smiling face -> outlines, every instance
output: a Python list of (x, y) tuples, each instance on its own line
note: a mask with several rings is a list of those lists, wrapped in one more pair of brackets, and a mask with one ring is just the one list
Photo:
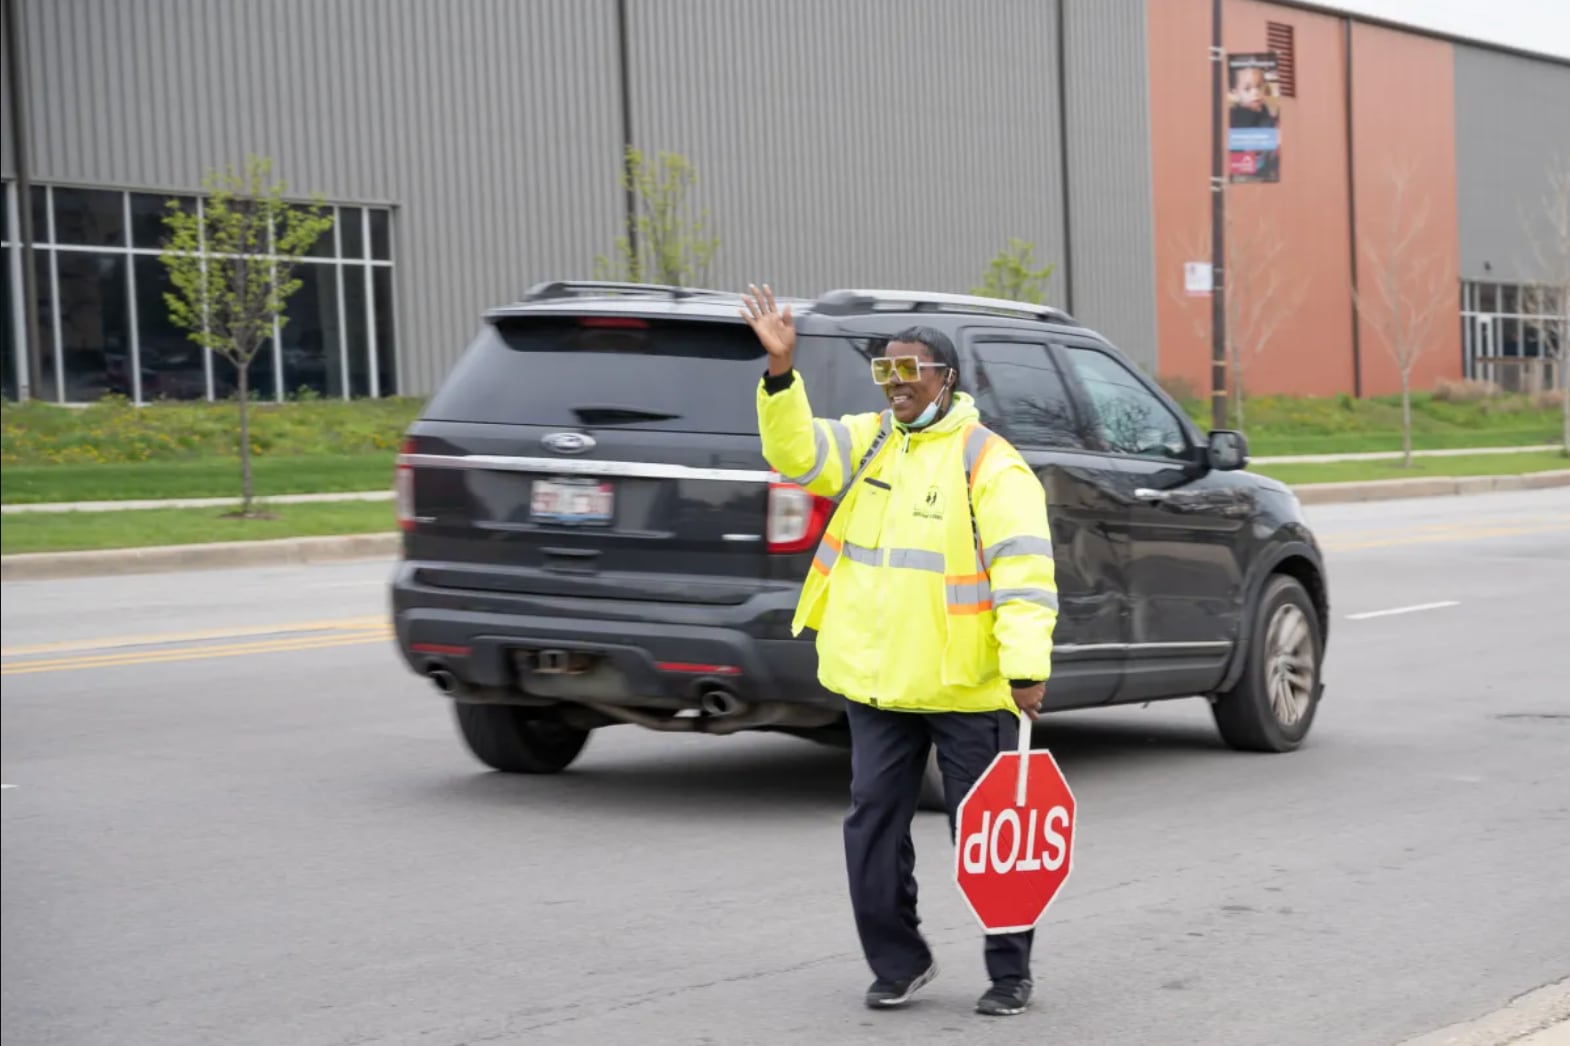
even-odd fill
[[(903, 424), (909, 424), (919, 417), (926, 407), (944, 394), (952, 376), (948, 368), (922, 366), (917, 381), (906, 383), (895, 379), (883, 387), (894, 418)], [(884, 353), (884, 357), (915, 356), (924, 364), (935, 363), (932, 352), (922, 343), (893, 341), (888, 344)]]

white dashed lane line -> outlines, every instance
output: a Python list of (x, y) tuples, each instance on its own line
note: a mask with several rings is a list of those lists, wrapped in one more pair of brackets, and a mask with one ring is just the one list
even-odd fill
[(1347, 615), (1347, 620), (1362, 620), (1442, 609), (1460, 605), (1459, 601), (1442, 601), (1380, 610)]

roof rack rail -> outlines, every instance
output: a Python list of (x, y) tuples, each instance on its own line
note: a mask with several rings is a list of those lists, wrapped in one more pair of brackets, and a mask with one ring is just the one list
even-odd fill
[(699, 296), (717, 296), (727, 293), (710, 289), (681, 287), (671, 285), (617, 281), (584, 280), (580, 281), (545, 281), (532, 286), (525, 292), (522, 301), (541, 301), (566, 298), (615, 294), (669, 297), (675, 299), (681, 299)]
[(1017, 315), (1068, 325), (1078, 325), (1071, 315), (1056, 307), (1012, 300), (939, 292), (867, 289), (840, 289), (827, 292), (816, 299), (813, 311), (829, 314), (852, 314), (883, 310), (921, 312), (975, 312)]

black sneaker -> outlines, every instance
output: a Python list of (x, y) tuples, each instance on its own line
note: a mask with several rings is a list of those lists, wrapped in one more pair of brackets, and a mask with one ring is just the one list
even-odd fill
[(901, 1006), (908, 1002), (916, 992), (933, 980), (937, 973), (937, 966), (934, 960), (926, 970), (912, 978), (896, 981), (891, 981), (879, 978), (868, 989), (865, 998), (866, 1004), (872, 1008), (893, 1008)]
[(1026, 1012), (1033, 986), (1031, 980), (1009, 980), (995, 982), (992, 986), (978, 1001), (976, 1008), (977, 1012), (989, 1016), (1012, 1016)]

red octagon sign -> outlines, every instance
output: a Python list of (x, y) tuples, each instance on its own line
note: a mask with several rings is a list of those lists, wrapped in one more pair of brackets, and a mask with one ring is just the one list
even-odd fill
[[(1022, 932), (1034, 928), (1067, 879), (1070, 869), (1075, 820), (1075, 800), (1051, 752), (1037, 751), (1021, 767), (1021, 752), (1000, 753), (961, 803), (956, 820), (956, 883), (987, 934)], [(1030, 742), (1029, 723), (1022, 723), (1021, 750)]]

